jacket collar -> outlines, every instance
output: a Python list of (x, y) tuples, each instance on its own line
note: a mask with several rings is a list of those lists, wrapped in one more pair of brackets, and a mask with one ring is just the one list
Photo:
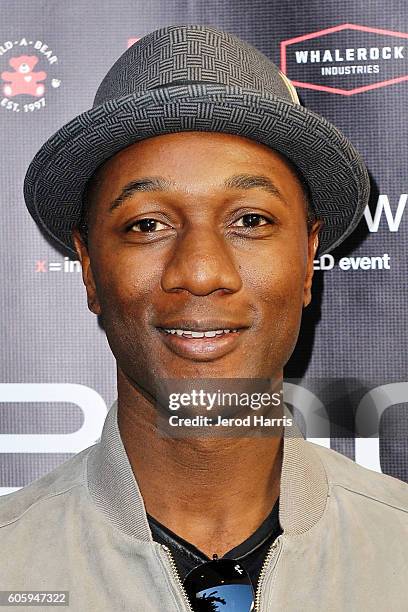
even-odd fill
[[(153, 541), (142, 496), (129, 461), (121, 438), (117, 420), (117, 400), (112, 404), (105, 421), (100, 440), (92, 449), (88, 456), (87, 469), (87, 482), (90, 495), (97, 506), (117, 528), (129, 535), (145, 542)], [(312, 445), (305, 440), (296, 426), (285, 427), (283, 458), (281, 477), (279, 509), (279, 520), (284, 533), (300, 534), (309, 530), (322, 516), (328, 496), (328, 483), (324, 468)]]

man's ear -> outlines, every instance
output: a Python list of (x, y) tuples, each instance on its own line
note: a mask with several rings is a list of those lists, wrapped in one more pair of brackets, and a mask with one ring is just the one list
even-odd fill
[(75, 227), (72, 231), (72, 236), (76, 251), (80, 260), (82, 269), (82, 276), (85, 287), (86, 287), (88, 307), (90, 311), (97, 315), (101, 315), (101, 310), (98, 299), (96, 289), (95, 282), (91, 266), (88, 249), (84, 242), (78, 229)]
[(305, 281), (304, 285), (304, 289), (303, 308), (309, 305), (311, 301), (311, 292), (312, 282), (314, 270), (314, 261), (318, 247), (319, 243), (319, 231), (323, 221), (317, 219), (312, 226), (308, 236), (308, 257)]

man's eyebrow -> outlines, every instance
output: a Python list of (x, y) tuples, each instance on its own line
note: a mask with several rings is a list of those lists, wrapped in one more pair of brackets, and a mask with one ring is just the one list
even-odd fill
[(126, 184), (117, 198), (114, 199), (109, 208), (109, 212), (113, 212), (117, 208), (126, 200), (130, 198), (134, 193), (139, 192), (166, 191), (170, 189), (174, 186), (172, 182), (163, 177), (146, 177), (134, 180)]
[[(126, 184), (117, 198), (114, 199), (109, 208), (109, 212), (112, 212), (119, 207), (136, 192), (142, 192), (165, 191), (172, 190), (175, 186), (173, 182), (163, 177), (144, 177), (132, 181)], [(257, 188), (263, 189), (282, 200), (286, 205), (286, 202), (283, 196), (271, 179), (263, 175), (237, 174), (226, 179), (223, 184), (225, 188), (247, 190)]]
[(286, 201), (280, 191), (269, 177), (262, 175), (238, 174), (227, 179), (224, 183), (224, 187), (247, 190), (255, 188), (260, 188), (265, 190), (273, 195), (279, 197), (286, 205)]

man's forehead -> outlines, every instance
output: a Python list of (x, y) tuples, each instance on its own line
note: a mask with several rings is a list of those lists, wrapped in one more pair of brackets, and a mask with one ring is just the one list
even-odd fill
[[(157, 136), (139, 141), (121, 150), (98, 167), (88, 182), (87, 191), (95, 197), (100, 186), (105, 186), (111, 194), (110, 208), (114, 209), (136, 192), (159, 191), (182, 191), (197, 194), (210, 188), (215, 190), (259, 188), (285, 200), (282, 191), (278, 186), (282, 169), (286, 169), (296, 183), (302, 182), (297, 169), (290, 160), (277, 151), (245, 137), (215, 132), (180, 132)], [(241, 167), (235, 172), (235, 165), (238, 161)], [(156, 155), (158, 148), (160, 153)]]
[[(157, 176), (137, 178), (127, 183), (122, 189), (119, 195), (110, 203), (109, 212), (113, 212), (119, 208), (124, 202), (132, 197), (135, 193), (144, 192), (181, 192), (189, 194), (194, 192), (199, 194), (203, 187), (200, 183), (195, 183), (193, 187), (189, 184), (181, 184), (176, 181), (165, 177)], [(287, 204), (286, 199), (270, 177), (264, 175), (242, 174), (236, 174), (217, 184), (214, 180), (211, 186), (214, 191), (237, 190), (246, 191), (252, 189), (260, 189), (279, 199), (285, 204)], [(204, 190), (209, 186), (204, 185)]]
[[(247, 158), (249, 163), (258, 165), (283, 164), (293, 169), (293, 163), (289, 160), (283, 154), (269, 146), (243, 136), (221, 132), (191, 131), (183, 131), (159, 135), (140, 140), (123, 148), (102, 163), (94, 172), (94, 177), (108, 173), (113, 168), (121, 170), (127, 163), (143, 168), (147, 165), (159, 164), (162, 159), (175, 168), (179, 158), (186, 159), (192, 166), (194, 162), (208, 156), (212, 161), (217, 155), (224, 161), (238, 159), (244, 163)], [(214, 171), (218, 170), (214, 166)]]

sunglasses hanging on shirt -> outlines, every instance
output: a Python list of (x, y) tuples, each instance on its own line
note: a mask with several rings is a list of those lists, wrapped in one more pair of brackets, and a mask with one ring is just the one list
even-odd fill
[(184, 579), (183, 584), (194, 612), (253, 612), (255, 596), (251, 580), (247, 572), (239, 561), (231, 559), (219, 559), (214, 553), (213, 560), (202, 564), (190, 571)]

